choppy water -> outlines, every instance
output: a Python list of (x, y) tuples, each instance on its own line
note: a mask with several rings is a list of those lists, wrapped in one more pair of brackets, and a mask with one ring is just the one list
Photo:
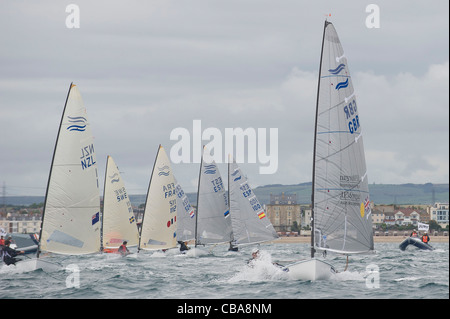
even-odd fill
[[(207, 247), (182, 256), (173, 252), (146, 252), (134, 253), (126, 257), (110, 254), (103, 254), (83, 256), (52, 256), (47, 259), (63, 265), (63, 270), (50, 273), (39, 270), (31, 272), (20, 272), (11, 267), (0, 269), (0, 299), (9, 298), (114, 298), (177, 299), (185, 301), (192, 299), (310, 299), (326, 298), (393, 299), (449, 299), (449, 243), (434, 243), (435, 251), (423, 251), (415, 249), (400, 252), (397, 243), (375, 243), (376, 254), (351, 257), (348, 270), (337, 274), (334, 279), (326, 281), (308, 282), (290, 280), (285, 272), (272, 265), (271, 260), (283, 263), (309, 257), (309, 244), (269, 244), (260, 246), (263, 256), (262, 260), (252, 268), (245, 266), (254, 247), (244, 247), (238, 252), (228, 252), (225, 246), (215, 246), (211, 253)], [(346, 260), (340, 256), (329, 255), (328, 260), (332, 262), (337, 270), (344, 270)]]

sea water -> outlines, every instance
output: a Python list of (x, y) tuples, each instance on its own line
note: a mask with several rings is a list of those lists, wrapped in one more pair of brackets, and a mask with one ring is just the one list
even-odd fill
[(191, 250), (186, 254), (181, 254), (176, 250), (161, 252), (136, 251), (130, 248), (133, 253), (125, 257), (114, 254), (97, 254), (78, 256), (49, 255), (40, 257), (63, 266), (61, 270), (53, 272), (38, 271), (22, 272), (12, 266), (0, 268), (0, 299), (12, 298), (29, 299), (41, 298), (62, 299), (135, 299), (176, 299), (183, 305), (193, 299), (258, 299), (262, 301), (277, 299), (354, 299), (421, 299), (425, 298), (442, 299), (449, 299), (449, 243), (434, 243), (435, 251), (424, 251), (413, 248), (402, 252), (398, 247), (398, 243), (375, 243), (376, 253), (349, 257), (348, 269), (344, 271), (346, 262), (343, 256), (328, 254), (327, 259), (339, 271), (332, 279), (315, 282), (292, 280), (287, 272), (272, 263), (286, 264), (301, 259), (309, 259), (309, 244), (290, 244), (272, 243), (260, 245), (261, 259), (250, 268), (247, 264), (254, 246), (243, 247), (237, 252), (228, 252), (228, 246), (199, 247)]

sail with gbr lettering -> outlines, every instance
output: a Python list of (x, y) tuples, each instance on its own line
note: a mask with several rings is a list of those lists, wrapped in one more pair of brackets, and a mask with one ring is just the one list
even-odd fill
[(137, 246), (139, 239), (138, 229), (133, 210), (123, 179), (115, 162), (111, 156), (108, 155), (105, 175), (103, 205), (103, 213), (102, 217), (103, 227), (102, 232), (103, 248), (116, 249), (126, 240), (129, 247)]
[(372, 223), (367, 172), (365, 159), (361, 120), (359, 113), (359, 109), (348, 66), (348, 62), (333, 24), (325, 22), (317, 105), (313, 171), (313, 203), (314, 225), (314, 247), (318, 249), (338, 252), (345, 254), (363, 253), (373, 250)]
[(144, 250), (155, 250), (166, 249), (176, 247), (177, 215), (177, 198), (176, 194), (175, 181), (169, 159), (163, 147), (160, 144), (154, 164), (147, 195), (144, 213), (141, 227), (139, 244), (138, 248)]
[(47, 188), (40, 234), (40, 250), (59, 254), (76, 255), (100, 252), (100, 202), (97, 163), (91, 129), (86, 110), (77, 86), (71, 84), (69, 90), (60, 125), (51, 166)]
[(323, 35), (318, 84), (313, 160), (312, 200), (311, 226), (312, 230), (311, 243), (311, 260), (301, 260), (286, 266), (289, 271), (289, 276), (294, 279), (311, 280), (329, 279), (336, 271), (333, 266), (322, 258), (315, 257), (315, 251), (334, 252), (346, 255), (348, 264), (348, 255), (353, 254), (373, 252), (374, 247), (372, 229), (372, 223), (368, 183), (359, 110), (348, 66), (348, 62), (335, 29), (332, 23), (325, 21)]

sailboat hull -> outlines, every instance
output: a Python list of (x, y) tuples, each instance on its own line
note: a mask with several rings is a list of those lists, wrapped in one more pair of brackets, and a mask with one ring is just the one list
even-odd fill
[(334, 267), (330, 264), (322, 260), (311, 258), (313, 259), (299, 261), (295, 263), (285, 266), (289, 271), (289, 275), (291, 279), (298, 280), (310, 281), (323, 280), (327, 280), (331, 278), (335, 273)]
[(14, 272), (29, 272), (41, 269), (46, 272), (52, 272), (61, 270), (62, 268), (60, 265), (50, 262), (44, 260), (39, 258), (33, 258), (31, 259), (26, 259), (18, 262), (14, 265), (8, 265), (2, 264), (0, 268), (3, 272), (7, 269), (13, 269)]

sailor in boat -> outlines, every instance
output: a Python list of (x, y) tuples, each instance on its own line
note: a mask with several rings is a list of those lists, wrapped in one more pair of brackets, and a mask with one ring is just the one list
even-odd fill
[(3, 234), (0, 239), (0, 250), (1, 248), (1, 247), (5, 245), (5, 240)]
[[(261, 259), (261, 254), (258, 248), (254, 248), (252, 251), (252, 258), (248, 260), (247, 265), (248, 266), (252, 268), (255, 266), (255, 262), (256, 262)], [(284, 271), (288, 272), (289, 270), (289, 269), (282, 265), (278, 263), (274, 262), (272, 262), (273, 265), (279, 268)]]
[(237, 251), (239, 250), (238, 246), (233, 245), (231, 241), (230, 240), (229, 247), (228, 251)]
[(190, 249), (187, 245), (187, 242), (179, 241), (178, 242), (180, 245), (180, 252), (182, 253), (186, 253), (184, 252)]
[(424, 233), (421, 239), (422, 239), (422, 242), (426, 244), (429, 244), (430, 239), (427, 233), (428, 232), (424, 232)]
[(7, 265), (11, 265), (11, 264), (15, 265), (15, 263), (21, 260), (21, 259), (14, 258), (19, 254), (23, 254), (26, 252), (22, 251), (18, 251), (14, 249), (9, 247), (11, 243), (11, 241), (10, 240), (6, 240), (4, 244), (1, 247), (0, 255), (0, 259)]
[(252, 268), (254, 267), (254, 263), (258, 260), (259, 260), (261, 256), (260, 252), (258, 248), (254, 248), (252, 251), (252, 255), (251, 253), (252, 258), (247, 261), (247, 265)]
[(123, 241), (123, 244), (119, 247), (117, 252), (123, 256), (125, 256), (129, 254), (130, 253), (126, 245), (127, 245), (127, 241)]
[(412, 237), (417, 238), (418, 236), (416, 229), (414, 229), (410, 235), (410, 237)]

